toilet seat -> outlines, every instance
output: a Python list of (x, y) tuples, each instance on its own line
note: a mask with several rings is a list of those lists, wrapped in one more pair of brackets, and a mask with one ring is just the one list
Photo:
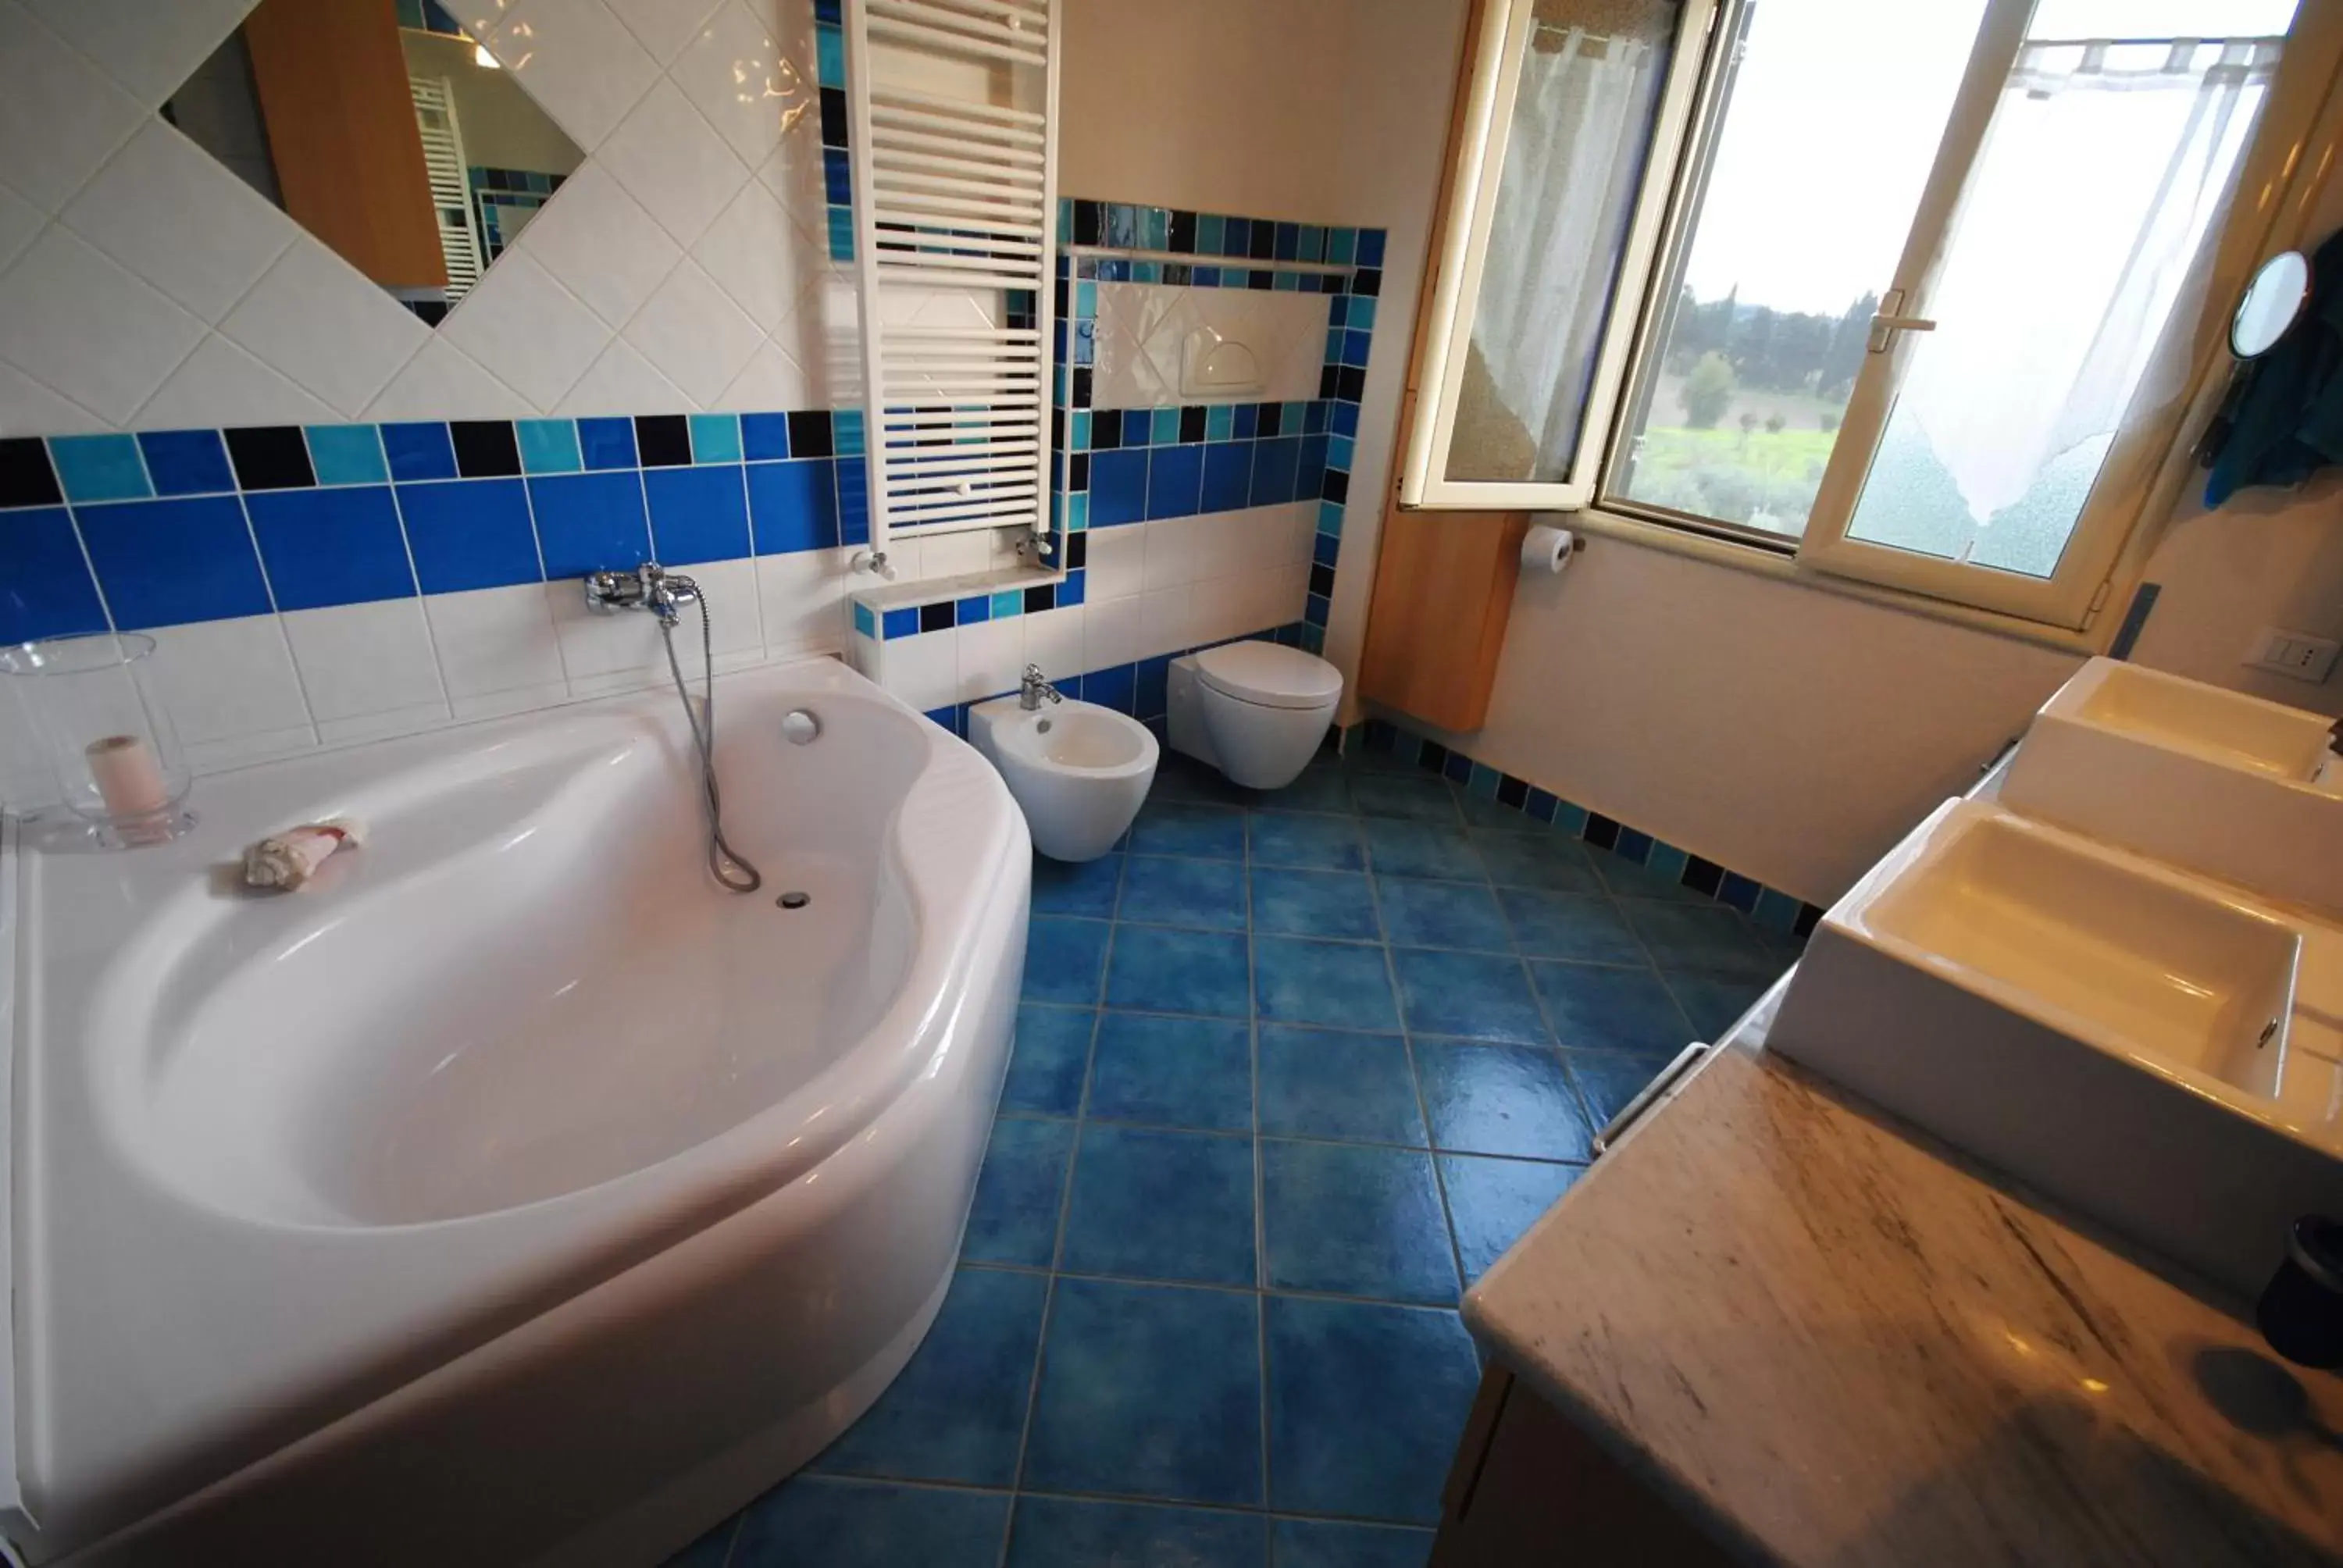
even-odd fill
[(1342, 673), (1329, 662), (1304, 650), (1253, 639), (1205, 648), (1193, 656), (1199, 678), (1205, 687), (1225, 697), (1258, 706), (1289, 709), (1310, 709), (1329, 707), (1340, 698)]

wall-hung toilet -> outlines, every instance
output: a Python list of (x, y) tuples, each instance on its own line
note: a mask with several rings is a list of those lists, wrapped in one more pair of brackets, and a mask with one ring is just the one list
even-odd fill
[(1171, 661), (1167, 694), (1169, 738), (1173, 749), (1212, 765), (1235, 783), (1255, 789), (1277, 789), (1292, 782), (1319, 750), (1341, 698), (1342, 676), (1333, 664), (1302, 650), (1262, 640), (1219, 645)]

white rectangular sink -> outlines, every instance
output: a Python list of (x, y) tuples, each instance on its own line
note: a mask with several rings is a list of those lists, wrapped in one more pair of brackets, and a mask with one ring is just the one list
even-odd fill
[(1774, 1049), (2081, 1212), (2241, 1293), (2258, 1292), (2284, 1255), (2287, 1226), (2300, 1213), (2343, 1212), (2343, 930), (1985, 802), (1950, 801), (1833, 907), (1816, 929), (1767, 1040)]
[(2010, 765), (1999, 799), (2012, 809), (2328, 915), (2343, 917), (2343, 769), (2328, 750), (2334, 722), (2324, 717), (2115, 660), (2095, 658), (2043, 706)]

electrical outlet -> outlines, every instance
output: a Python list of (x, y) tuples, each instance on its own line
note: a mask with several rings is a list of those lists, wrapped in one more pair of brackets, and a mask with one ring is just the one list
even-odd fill
[(2336, 667), (2339, 646), (2337, 640), (2276, 628), (2264, 628), (2245, 662), (2248, 665), (2314, 685), (2324, 682)]

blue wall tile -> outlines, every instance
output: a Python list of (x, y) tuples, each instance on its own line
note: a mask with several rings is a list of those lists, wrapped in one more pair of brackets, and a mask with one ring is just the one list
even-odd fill
[(138, 438), (156, 492), (166, 496), (215, 493), (236, 488), (223, 442), (216, 429), (143, 432)]
[(649, 558), (649, 546), (640, 480), (634, 471), (529, 478), (528, 485), (548, 578), (578, 577), (596, 569), (635, 567)]
[(869, 475), (865, 461), (860, 457), (828, 464), (834, 475), (840, 543), (849, 545), (862, 545), (870, 542)]
[(389, 479), (383, 450), (376, 427), (369, 425), (308, 426), (305, 432), (317, 482), (322, 486), (382, 485)]
[(518, 420), (516, 429), (524, 471), (531, 475), (577, 472), (584, 467), (575, 422), (566, 419)]
[(397, 487), (397, 493), (421, 590), (427, 594), (511, 586), (542, 580), (524, 482), (518, 478), (488, 478)]
[(740, 432), (743, 455), (748, 460), (785, 459), (790, 456), (788, 436), (788, 419), (786, 414), (749, 414), (741, 417)]
[(385, 424), (380, 430), (393, 479), (404, 481), (456, 477), (457, 468), (448, 428), (443, 421)]
[(1095, 453), (1091, 458), (1090, 524), (1093, 527), (1108, 527), (1137, 521), (1146, 516), (1148, 451), (1141, 449)]
[(1286, 502), (1294, 498), (1294, 487), (1300, 454), (1300, 437), (1282, 437), (1257, 441), (1250, 494), (1250, 505), (1257, 506)]
[(417, 591), (388, 486), (273, 491), (247, 495), (246, 503), (279, 609), (297, 610), (411, 596)]
[(624, 417), (583, 418), (578, 421), (578, 434), (583, 462), (588, 469), (600, 470), (630, 467), (636, 465), (636, 449), (632, 419)]
[(1199, 510), (1203, 464), (1203, 447), (1196, 445), (1162, 447), (1151, 452), (1147, 497), (1147, 515), (1149, 518), (1192, 516)]
[(777, 554), (835, 547), (840, 542), (829, 459), (810, 458), (779, 463), (753, 462), (745, 468), (757, 554)]
[(657, 558), (672, 565), (739, 558), (750, 554), (750, 538), (741, 467), (733, 463), (709, 466), (645, 470), (643, 481), (649, 507)]
[(105, 501), (146, 498), (153, 494), (136, 438), (128, 435), (110, 434), (53, 437), (47, 443), (67, 502)]
[(117, 627), (130, 629), (268, 613), (272, 607), (239, 499), (228, 496), (105, 504), (75, 508), (75, 517)]
[(1229, 440), (1211, 442), (1205, 448), (1201, 509), (1207, 513), (1243, 508), (1249, 504), (1254, 442)]
[(106, 629), (104, 610), (74, 533), (69, 513), (61, 507), (0, 512), (0, 645)]

